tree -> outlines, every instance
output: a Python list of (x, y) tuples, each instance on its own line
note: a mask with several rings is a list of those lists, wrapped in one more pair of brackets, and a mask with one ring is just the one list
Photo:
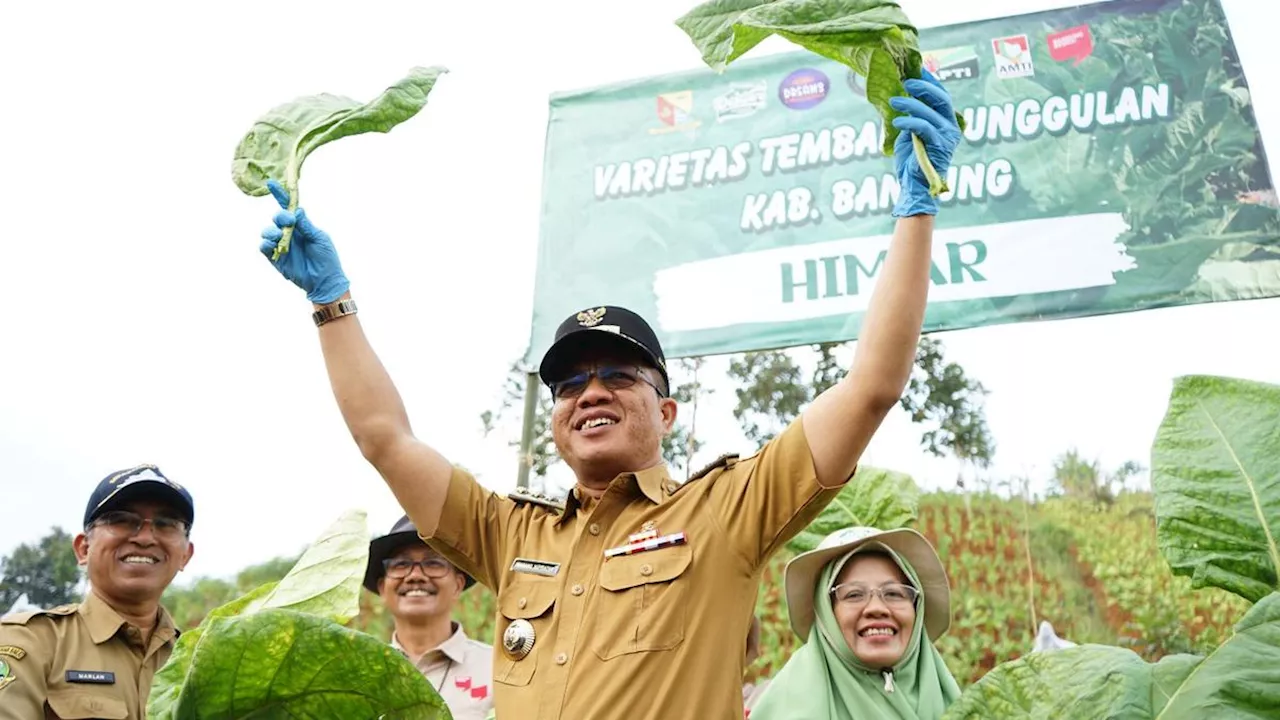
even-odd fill
[[(914, 422), (929, 427), (922, 435), (921, 443), (925, 450), (938, 457), (949, 455), (980, 468), (989, 467), (995, 448), (985, 417), (983, 399), (987, 392), (980, 383), (967, 376), (961, 366), (944, 358), (942, 342), (924, 337), (918, 345), (915, 367), (900, 404)], [(799, 363), (787, 351), (748, 352), (730, 362), (729, 376), (740, 385), (735, 391), (739, 402), (733, 411), (748, 439), (761, 444), (781, 431), (798, 416), (809, 403), (844, 376), (844, 372), (835, 355), (846, 343), (823, 343), (811, 347), (816, 354), (814, 369), (806, 380)]]
[(1110, 473), (1105, 472), (1099, 459), (1087, 460), (1074, 447), (1055, 459), (1053, 467), (1053, 476), (1050, 482), (1050, 491), (1055, 494), (1099, 504), (1110, 504), (1114, 502), (1118, 489), (1122, 492), (1128, 479), (1144, 471), (1144, 467), (1135, 461), (1128, 461)]
[(6, 611), (25, 593), (32, 604), (46, 608), (78, 601), (83, 575), (75, 555), (71, 536), (59, 527), (55, 527), (35, 544), (18, 546), (11, 555), (0, 560), (0, 612)]

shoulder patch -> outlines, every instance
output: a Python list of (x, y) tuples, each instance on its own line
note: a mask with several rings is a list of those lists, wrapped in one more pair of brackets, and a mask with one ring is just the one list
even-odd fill
[(13, 625), (26, 625), (33, 617), (42, 616), (61, 617), (73, 614), (77, 611), (79, 606), (76, 604), (68, 604), (46, 609), (36, 610), (17, 613), (13, 613), (0, 617), (0, 624)]
[(739, 453), (725, 453), (709, 464), (691, 475), (689, 479), (691, 481), (700, 479), (718, 468), (729, 469), (739, 460)]
[(565, 503), (561, 500), (557, 500), (540, 492), (533, 492), (525, 488), (517, 488), (516, 490), (508, 494), (508, 498), (520, 504), (531, 504), (543, 507), (553, 512), (558, 513), (563, 512), (565, 508)]

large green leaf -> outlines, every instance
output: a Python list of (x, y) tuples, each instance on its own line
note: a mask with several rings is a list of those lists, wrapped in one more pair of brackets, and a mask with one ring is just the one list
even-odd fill
[(944, 715), (944, 720), (1012, 719), (1060, 717), (1064, 708), (1069, 708), (1071, 718), (1154, 718), (1163, 710), (1169, 698), (1203, 660), (1197, 656), (1171, 655), (1154, 664), (1148, 663), (1132, 651), (1118, 647), (1087, 644), (1060, 650), (1034, 653), (998, 666), (965, 691)]
[(921, 56), (917, 44), (917, 31), (897, 2), (886, 0), (711, 0), (694, 8), (675, 23), (690, 36), (709, 66), (719, 71), (770, 35), (775, 34), (819, 55), (840, 62), (867, 78), (867, 96), (880, 113), (885, 123), (884, 151), (891, 155), (898, 132), (889, 121), (900, 114), (888, 105), (889, 97), (906, 94), (901, 79), (921, 77)]
[(1218, 586), (1254, 602), (1280, 588), (1280, 440), (1280, 386), (1214, 376), (1187, 376), (1176, 379), (1168, 409), (1154, 442), (1151, 466), (1160, 549), (1176, 574), (1191, 576), (1194, 587)]
[(813, 549), (829, 534), (845, 527), (859, 526), (889, 529), (904, 527), (918, 517), (919, 501), (919, 488), (909, 475), (894, 471), (864, 466), (859, 468), (854, 476), (822, 513), (788, 543), (788, 548), (797, 553)]
[(177, 698), (149, 702), (148, 718), (215, 719), (270, 718), (385, 718), (433, 720), (450, 717), (440, 697), (420, 673), (401, 653), (370, 635), (344, 628), (326, 619), (289, 610), (269, 609), (249, 615), (214, 618), (205, 631), (205, 639), (193, 657), (187, 680), (187, 691)]
[(361, 582), (368, 555), (368, 533), (365, 512), (349, 511), (323, 532), (303, 554), (288, 574), (277, 583), (264, 584), (247, 594), (210, 612), (202, 625), (182, 633), (169, 660), (156, 674), (148, 706), (157, 718), (175, 718), (171, 711), (189, 689), (193, 658), (210, 639), (206, 636), (209, 625), (219, 619), (248, 615), (271, 609), (284, 609), (311, 614), (327, 621), (345, 623), (358, 614)]
[(944, 716), (945, 720), (988, 718), (1036, 718), (1060, 716), (1063, 708), (1070, 708), (1070, 717), (1181, 720), (1208, 718), (1273, 718), (1280, 703), (1280, 592), (1262, 599), (1236, 626), (1233, 637), (1206, 658), (1187, 655), (1170, 655), (1151, 665), (1128, 649), (1090, 644), (1051, 652), (1038, 652), (999, 666), (969, 688)]
[[(371, 132), (385, 133), (418, 113), (425, 105), (429, 94), (439, 76), (448, 70), (441, 67), (414, 67), (406, 76), (369, 103), (326, 93), (299, 98), (275, 107), (255, 122), (236, 148), (232, 169), (233, 180), (241, 191), (253, 197), (268, 194), (267, 180), (275, 179), (287, 189), (290, 195), (290, 210), (298, 205), (298, 184), (303, 163), (307, 156), (322, 145), (344, 137)], [(286, 229), (280, 252), (287, 252), (290, 231)]]
[(368, 536), (366, 514), (362, 511), (348, 511), (328, 528), (310, 545), (288, 573), (268, 592), (251, 603), (243, 610), (244, 614), (275, 608), (295, 610), (345, 623), (359, 614), (359, 601), (364, 573), (368, 559)]
[(1202, 718), (1275, 718), (1280, 711), (1280, 593), (1274, 593), (1260, 600), (1236, 625), (1233, 637), (1208, 656), (1173, 694), (1160, 718), (1164, 720), (1198, 720)]

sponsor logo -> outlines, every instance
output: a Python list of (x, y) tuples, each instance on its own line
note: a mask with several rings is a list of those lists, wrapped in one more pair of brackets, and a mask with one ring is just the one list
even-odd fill
[(1094, 45), (1089, 25), (1081, 25), (1047, 35), (1046, 40), (1052, 59), (1059, 62), (1074, 60), (1073, 66), (1077, 66), (1093, 53)]
[(675, 92), (659, 94), (657, 98), (657, 116), (664, 125), (648, 129), (651, 134), (660, 134), (672, 132), (692, 130), (700, 126), (701, 122), (692, 117), (693, 101), (693, 94), (691, 90), (684, 90)]
[(927, 50), (922, 53), (923, 66), (942, 82), (975, 79), (979, 76), (979, 64), (977, 52), (971, 47), (953, 47), (935, 50)]
[(716, 114), (717, 123), (751, 116), (766, 106), (768, 82), (763, 79), (757, 82), (745, 83), (732, 83), (728, 91), (713, 99), (713, 107)]
[(855, 94), (864, 97), (866, 96), (866, 81), (864, 77), (853, 70), (849, 70), (847, 74), (847, 81), (850, 88)]
[(997, 75), (1000, 79), (1007, 79), (1034, 76), (1034, 66), (1030, 50), (1028, 36), (1022, 33), (1021, 35), (992, 39), (992, 46)]
[(779, 99), (786, 107), (796, 110), (805, 110), (814, 107), (822, 102), (829, 95), (830, 85), (828, 77), (820, 71), (812, 68), (804, 68), (790, 73), (780, 84), (778, 94)]

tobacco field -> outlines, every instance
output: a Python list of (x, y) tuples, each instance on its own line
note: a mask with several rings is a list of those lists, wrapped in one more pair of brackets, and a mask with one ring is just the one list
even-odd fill
[[(944, 560), (953, 590), (953, 623), (938, 645), (958, 681), (967, 686), (998, 664), (1020, 657), (1031, 651), (1039, 622), (1047, 619), (1061, 638), (1077, 643), (1097, 643), (1131, 648), (1149, 662), (1174, 653), (1208, 653), (1228, 638), (1249, 605), (1238, 597), (1219, 589), (1192, 590), (1190, 578), (1174, 576), (1157, 549), (1152, 496), (1147, 493), (1122, 494), (1109, 506), (1060, 498), (1034, 503), (988, 495), (938, 492), (920, 496), (919, 518), (910, 524), (930, 539)], [(782, 586), (783, 566), (792, 553), (785, 550), (772, 560), (764, 575), (756, 610), (762, 624), (761, 657), (747, 670), (749, 682), (773, 676), (800, 643), (789, 629)], [(456, 614), (470, 636), (491, 643), (494, 624), (494, 597), (485, 587), (476, 585), (466, 592)], [(361, 614), (352, 627), (389, 639), (390, 620), (372, 594), (361, 598)], [(1030, 572), (1027, 550), (1030, 540)]]

